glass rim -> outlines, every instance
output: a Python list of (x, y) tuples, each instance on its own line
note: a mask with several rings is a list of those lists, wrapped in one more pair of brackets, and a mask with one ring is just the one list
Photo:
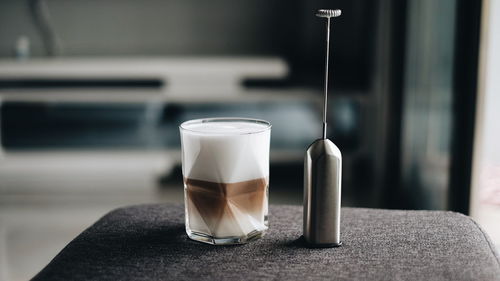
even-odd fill
[[(203, 118), (190, 120), (183, 122), (179, 125), (179, 129), (183, 131), (187, 131), (196, 133), (200, 134), (213, 135), (245, 135), (256, 134), (264, 132), (270, 130), (272, 126), (270, 122), (262, 119), (249, 118), (237, 117), (215, 117), (211, 118)], [(194, 129), (187, 128), (186, 126), (194, 124), (211, 123), (214, 122), (240, 122), (258, 124), (265, 125), (262, 129), (236, 133), (234, 132), (210, 132), (202, 131)]]

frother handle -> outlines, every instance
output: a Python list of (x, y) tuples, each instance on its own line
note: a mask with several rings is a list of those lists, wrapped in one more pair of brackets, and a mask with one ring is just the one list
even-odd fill
[(336, 146), (328, 139), (324, 140), (320, 139), (313, 143), (307, 151), (305, 159), (304, 176), (304, 220), (303, 231), (305, 240), (310, 246), (317, 247), (328, 247), (337, 246), (341, 245), (340, 234), (341, 190), (341, 171), (342, 161), (340, 152)]

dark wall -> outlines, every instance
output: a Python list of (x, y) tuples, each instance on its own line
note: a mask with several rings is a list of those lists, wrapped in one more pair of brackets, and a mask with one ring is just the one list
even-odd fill
[[(293, 73), (291, 82), (295, 83), (321, 86), (321, 75), (317, 75), (323, 68), (325, 20), (314, 17), (315, 11), (320, 8), (341, 8), (344, 14), (333, 21), (332, 47), (336, 87), (347, 89), (367, 89), (370, 76), (376, 1), (351, 0), (319, 1), (250, 0), (240, 1), (223, 0), (209, 1), (177, 0), (173, 1), (155, 0), (88, 0), (84, 1), (70, 0), (43, 0), (51, 17), (52, 26), (60, 42), (61, 50), (60, 54), (66, 56), (147, 56), (151, 55), (172, 56), (202, 56), (265, 55), (285, 57), (292, 66)], [(29, 5), (37, 1), (1, 0), (0, 5), (0, 57), (11, 57), (16, 40), (22, 35), (29, 37), (33, 56), (43, 56), (47, 53)]]

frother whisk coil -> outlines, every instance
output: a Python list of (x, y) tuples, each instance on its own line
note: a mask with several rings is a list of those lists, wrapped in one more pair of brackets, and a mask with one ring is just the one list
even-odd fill
[(339, 9), (321, 9), (317, 11), (316, 16), (321, 17), (329, 18), (332, 17), (337, 17), (341, 15), (341, 10)]

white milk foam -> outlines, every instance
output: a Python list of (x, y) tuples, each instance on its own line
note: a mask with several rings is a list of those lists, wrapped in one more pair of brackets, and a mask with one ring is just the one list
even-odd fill
[(181, 138), (183, 149), (183, 175), (187, 178), (212, 182), (225, 183), (233, 183), (268, 177), (269, 169), (269, 147), (270, 131), (267, 125), (263, 124), (244, 122), (206, 122), (208, 123), (185, 124), (181, 127), (185, 129), (181, 134)]

